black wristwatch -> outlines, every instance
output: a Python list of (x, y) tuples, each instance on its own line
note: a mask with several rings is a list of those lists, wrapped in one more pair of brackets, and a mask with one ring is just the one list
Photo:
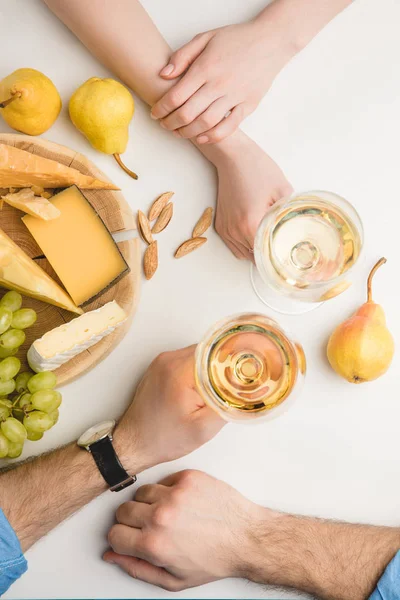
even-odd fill
[(135, 483), (137, 478), (128, 474), (120, 462), (112, 443), (112, 433), (116, 424), (114, 420), (104, 421), (93, 426), (80, 436), (77, 442), (78, 445), (91, 453), (102, 476), (112, 491), (118, 492)]

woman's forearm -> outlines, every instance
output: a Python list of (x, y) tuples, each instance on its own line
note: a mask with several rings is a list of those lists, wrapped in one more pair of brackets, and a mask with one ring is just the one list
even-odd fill
[[(96, 57), (138, 95), (144, 101), (151, 106), (175, 84), (176, 80), (168, 81), (160, 77), (159, 73), (168, 61), (171, 51), (169, 46), (146, 11), (138, 0), (91, 0), (87, 2), (80, 0), (43, 0), (49, 8), (80, 40), (89, 50)], [(201, 147), (194, 143), (206, 158), (215, 165), (238, 146), (244, 134), (238, 131), (230, 138), (212, 146)]]
[(47, 5), (59, 18), (81, 41), (89, 50), (96, 57), (149, 105), (153, 104), (174, 84), (159, 77), (159, 72), (168, 60), (171, 50), (146, 11), (138, 0), (92, 0), (88, 1), (76, 0), (44, 0)]

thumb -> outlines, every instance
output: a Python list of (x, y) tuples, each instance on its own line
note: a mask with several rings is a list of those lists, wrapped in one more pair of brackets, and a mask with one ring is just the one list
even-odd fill
[(172, 54), (168, 63), (160, 72), (160, 76), (166, 79), (172, 79), (177, 77), (184, 73), (188, 68), (203, 51), (214, 34), (211, 32), (207, 32), (196, 36), (189, 42)]
[(112, 551), (107, 551), (103, 556), (103, 560), (111, 564), (115, 564), (120, 567), (133, 578), (165, 589), (169, 591), (178, 591), (183, 588), (180, 580), (172, 575), (163, 568), (155, 566), (144, 560), (130, 556), (118, 554)]

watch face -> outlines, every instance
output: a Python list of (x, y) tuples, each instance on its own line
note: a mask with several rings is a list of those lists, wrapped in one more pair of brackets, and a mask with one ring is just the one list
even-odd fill
[(79, 446), (87, 447), (111, 434), (116, 424), (114, 420), (107, 420), (109, 421), (104, 421), (93, 426), (81, 435), (77, 442)]

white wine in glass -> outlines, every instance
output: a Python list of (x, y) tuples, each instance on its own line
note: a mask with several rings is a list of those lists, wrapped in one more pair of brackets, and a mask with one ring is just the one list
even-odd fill
[(319, 303), (334, 297), (346, 290), (351, 284), (354, 268), (359, 258), (363, 243), (363, 229), (360, 217), (354, 207), (342, 197), (327, 191), (312, 191), (293, 195), (277, 202), (266, 215), (260, 225), (256, 235), (254, 250), (256, 268), (252, 265), (251, 276), (254, 289), (261, 300), (268, 306), (278, 312), (289, 314), (299, 314), (313, 309)]
[(205, 402), (220, 414), (226, 421), (251, 421), (277, 416), (287, 409), (301, 387), (306, 369), (305, 355), (300, 344), (291, 340), (275, 321), (261, 314), (255, 313), (232, 316), (216, 324), (199, 344), (196, 349), (195, 374), (197, 387)]

